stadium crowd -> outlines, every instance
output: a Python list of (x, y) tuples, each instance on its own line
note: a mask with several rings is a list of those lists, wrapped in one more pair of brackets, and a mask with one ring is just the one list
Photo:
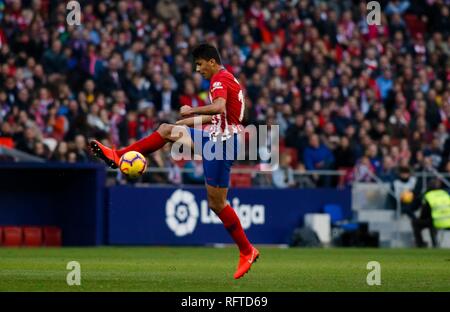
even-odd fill
[[(254, 183), (273, 183), (278, 187), (293, 187), (318, 183), (319, 177), (298, 181), (289, 170), (346, 169), (348, 180), (368, 181), (374, 173), (386, 181), (393, 181), (398, 167), (408, 167), (418, 170), (427, 166), (450, 173), (450, 21), (448, 0), (409, 1), (405, 0), (381, 1), (381, 25), (368, 25), (366, 2), (355, 0), (330, 1), (296, 0), (274, 1), (187, 0), (131, 1), (81, 1), (81, 25), (68, 26), (66, 4), (60, 1), (46, 0), (0, 0), (0, 142), (51, 161), (72, 162), (94, 161), (86, 148), (89, 138), (100, 138), (106, 145), (124, 146), (151, 133), (162, 122), (175, 122), (181, 105), (199, 106), (208, 104), (208, 82), (195, 72), (189, 52), (196, 44), (205, 41), (214, 43), (219, 49), (226, 68), (236, 76), (245, 90), (246, 104), (245, 124), (279, 124), (282, 145), (295, 151), (294, 157), (283, 158), (282, 165), (271, 181)], [(197, 174), (190, 177), (182, 176), (165, 148), (151, 156), (151, 167), (171, 167), (171, 175), (155, 175), (150, 179), (154, 182), (180, 183), (185, 179), (199, 182)], [(201, 167), (194, 161), (186, 165), (200, 175)]]

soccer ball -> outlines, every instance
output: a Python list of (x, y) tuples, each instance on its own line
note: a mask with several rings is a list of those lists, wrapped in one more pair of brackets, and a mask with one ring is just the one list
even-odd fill
[(412, 191), (406, 190), (401, 195), (401, 202), (405, 204), (409, 204), (413, 201), (414, 197), (414, 195)]
[(135, 151), (131, 151), (122, 155), (119, 164), (120, 171), (125, 175), (131, 179), (135, 179), (141, 176), (147, 167), (147, 161), (144, 156), (140, 153)]

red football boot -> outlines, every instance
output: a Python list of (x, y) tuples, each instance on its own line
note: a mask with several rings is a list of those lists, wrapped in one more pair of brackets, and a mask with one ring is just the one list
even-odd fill
[(245, 275), (250, 269), (252, 265), (252, 264), (256, 262), (260, 254), (258, 250), (252, 246), (252, 251), (249, 255), (245, 255), (241, 253), (240, 256), (238, 267), (234, 275), (234, 279), (238, 279)]
[(118, 168), (119, 164), (120, 158), (115, 150), (107, 147), (95, 140), (94, 140), (90, 142), (90, 147), (95, 156), (103, 160), (110, 167), (114, 169)]

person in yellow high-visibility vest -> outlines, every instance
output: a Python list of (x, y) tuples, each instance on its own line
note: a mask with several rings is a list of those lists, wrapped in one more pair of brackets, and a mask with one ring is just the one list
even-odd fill
[(436, 234), (436, 229), (445, 229), (450, 228), (450, 196), (448, 192), (442, 188), (441, 180), (436, 179), (432, 181), (429, 189), (423, 196), (421, 213), (419, 218), (412, 221), (415, 239), (417, 247), (426, 247), (426, 244), (423, 240), (421, 231), (427, 227), (430, 231), (433, 247), (437, 247)]

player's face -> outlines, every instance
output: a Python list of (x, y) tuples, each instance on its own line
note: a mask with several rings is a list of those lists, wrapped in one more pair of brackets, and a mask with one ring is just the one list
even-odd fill
[(212, 75), (213, 60), (209, 60), (209, 61), (202, 59), (197, 59), (196, 61), (195, 59), (196, 71), (198, 72), (206, 79), (210, 79)]

